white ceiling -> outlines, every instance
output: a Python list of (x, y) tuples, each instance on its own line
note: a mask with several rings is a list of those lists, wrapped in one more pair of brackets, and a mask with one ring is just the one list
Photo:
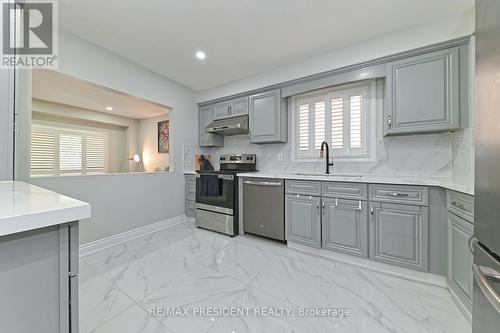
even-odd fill
[[(260, 73), (349, 45), (469, 10), (474, 7), (474, 0), (245, 0), (105, 0), (59, 0), (60, 27), (198, 91), (214, 87), (231, 81)], [(208, 57), (201, 62), (193, 56), (198, 49), (205, 51)]]
[[(133, 96), (122, 93), (85, 81), (53, 71), (47, 70), (33, 70), (32, 87), (32, 98), (62, 104), (120, 116), (135, 119), (141, 119), (160, 115), (169, 112), (167, 108), (152, 102)], [(107, 105), (113, 107), (113, 111), (106, 110)]]

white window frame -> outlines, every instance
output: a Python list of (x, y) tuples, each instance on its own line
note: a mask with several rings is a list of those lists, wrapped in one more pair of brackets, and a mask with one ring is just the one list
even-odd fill
[[(292, 161), (301, 162), (316, 162), (324, 160), (319, 156), (319, 148), (317, 151), (317, 157), (304, 157), (298, 156), (298, 148), (299, 144), (298, 139), (299, 133), (298, 128), (299, 124), (298, 119), (298, 100), (314, 100), (321, 96), (329, 95), (331, 101), (331, 95), (333, 95), (351, 90), (361, 89), (367, 91), (365, 119), (366, 121), (366, 154), (361, 155), (355, 155), (351, 154), (345, 155), (341, 155), (335, 154), (331, 144), (331, 138), (327, 125), (326, 134), (326, 140), (330, 148), (330, 158), (337, 162), (372, 162), (376, 161), (376, 115), (377, 111), (376, 90), (376, 79), (368, 80), (345, 84), (299, 94), (290, 97), (292, 120), (291, 130), (292, 134)], [(329, 108), (327, 104), (326, 108), (328, 113)], [(344, 119), (344, 125), (348, 120)], [(313, 127), (312, 121), (309, 127)], [(348, 130), (345, 126), (343, 130)]]
[[(30, 156), (30, 177), (57, 176), (70, 176), (93, 175), (105, 174), (108, 173), (109, 167), (109, 134), (105, 132), (71, 129), (40, 124), (32, 124), (32, 129), (35, 129), (39, 131), (46, 131), (55, 134), (55, 140), (54, 167), (53, 172), (32, 173), (31, 166), (31, 153)], [(59, 139), (61, 134), (72, 135), (80, 135), (82, 138), (82, 165), (81, 172), (67, 171), (60, 171), (60, 160)], [(104, 171), (87, 171), (86, 154), (86, 145), (85, 143), (87, 136), (104, 136)]]

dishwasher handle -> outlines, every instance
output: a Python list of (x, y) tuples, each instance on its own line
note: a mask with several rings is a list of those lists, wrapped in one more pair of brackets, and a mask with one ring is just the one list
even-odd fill
[(261, 186), (282, 186), (283, 184), (282, 182), (278, 182), (262, 181), (255, 181), (245, 180), (244, 179), (243, 184)]

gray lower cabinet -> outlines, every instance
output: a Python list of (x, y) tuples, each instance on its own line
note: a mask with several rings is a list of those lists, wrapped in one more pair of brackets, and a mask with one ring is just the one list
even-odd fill
[(6, 236), (0, 237), (0, 284), (1, 288), (0, 307), (0, 324), (2, 332), (31, 333), (78, 333), (78, 222), (73, 222), (69, 224), (64, 224)]
[(416, 270), (424, 271), (428, 271), (428, 208), (419, 206), (399, 204), (381, 203), (370, 202), (369, 243), (369, 256), (371, 259)]
[(285, 223), (287, 240), (318, 248), (322, 247), (321, 246), (321, 198), (318, 197), (294, 194), (287, 194), (285, 198)]
[(214, 108), (213, 104), (208, 106), (204, 106), (199, 108), (199, 146), (206, 147), (219, 147), (224, 146), (224, 139), (222, 135), (216, 134), (206, 133), (205, 130), (206, 126), (210, 124), (214, 119)]
[(196, 176), (193, 174), (185, 174), (185, 215), (188, 217), (194, 217), (195, 215), (195, 207), (196, 185)]
[(461, 82), (460, 69), (465, 70), (467, 66), (461, 66), (460, 60), (464, 61), (468, 59), (460, 59), (460, 49), (457, 47), (449, 49), (438, 51), (391, 62), (387, 64), (387, 108), (385, 118), (386, 123), (385, 130), (385, 135), (437, 132), (460, 128), (460, 113), (461, 90), (463, 94), (467, 93), (467, 89), (462, 89), (466, 82)]
[(469, 240), (472, 236), (473, 232), (473, 224), (460, 217), (452, 213), (448, 213), (448, 284), (463, 304), (471, 311), (472, 307), (472, 300), (473, 277), (472, 272), (473, 256), (469, 248)]
[(322, 219), (322, 247), (334, 251), (362, 257), (368, 257), (368, 235), (367, 202), (359, 200), (350, 200), (334, 198), (323, 198), (322, 199), (323, 214)]
[(281, 90), (274, 90), (249, 96), (249, 120), (250, 142), (259, 144), (270, 143), (287, 142), (287, 115), (286, 104), (281, 97)]

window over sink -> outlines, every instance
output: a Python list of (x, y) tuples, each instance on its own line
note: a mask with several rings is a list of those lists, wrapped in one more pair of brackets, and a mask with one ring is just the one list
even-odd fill
[(375, 146), (375, 109), (376, 87), (375, 80), (368, 80), (355, 83), (345, 84), (292, 96), (293, 128), (294, 137), (293, 142), (294, 160), (315, 161), (320, 159), (319, 153), (322, 141), (327, 141), (330, 147), (330, 156), (338, 160), (349, 161), (373, 161)]

